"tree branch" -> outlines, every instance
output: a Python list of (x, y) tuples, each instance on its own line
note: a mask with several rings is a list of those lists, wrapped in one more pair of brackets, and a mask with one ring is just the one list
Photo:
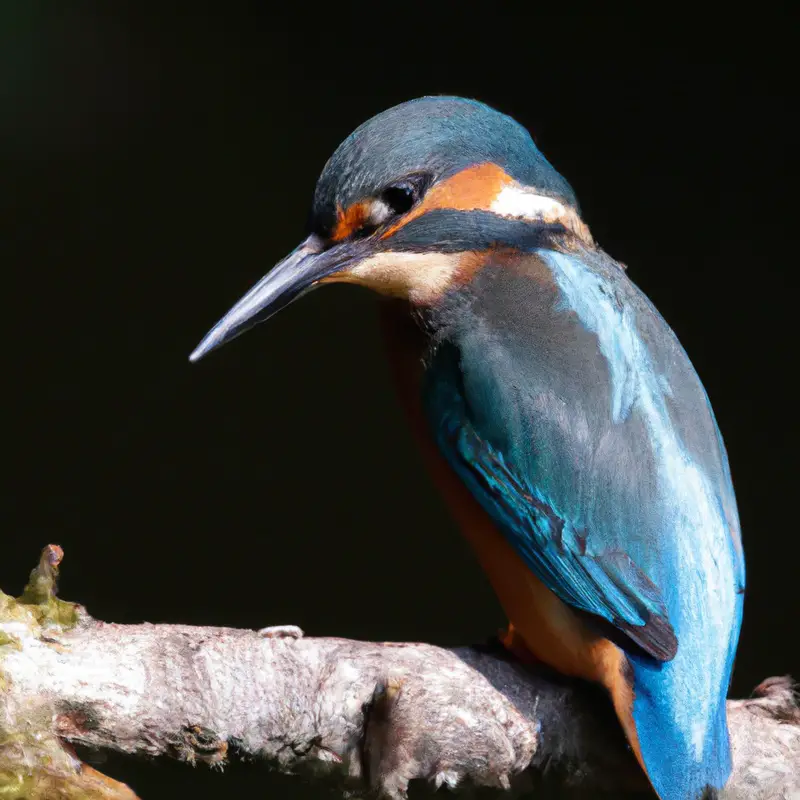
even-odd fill
[[(535, 792), (541, 798), (633, 797), (647, 788), (600, 690), (513, 663), (500, 647), (444, 649), (424, 644), (367, 643), (327, 638), (306, 638), (292, 626), (261, 631), (167, 625), (114, 625), (92, 619), (83, 608), (56, 599), (55, 582), (61, 548), (49, 546), (18, 601), (0, 593), (0, 795), (4, 798), (136, 798), (130, 790), (80, 762), (69, 744), (222, 766), (232, 758), (262, 759), (283, 772), (307, 772), (352, 797), (404, 798), (410, 781), (417, 779), (451, 787), (484, 786)], [(750, 700), (728, 702), (735, 768), (725, 799), (787, 798), (800, 791), (800, 716), (788, 678), (766, 680)]]

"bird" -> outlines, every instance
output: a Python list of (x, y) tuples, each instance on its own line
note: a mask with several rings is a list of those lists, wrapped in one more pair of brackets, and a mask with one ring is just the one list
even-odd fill
[(323, 168), (314, 193), (307, 238), (254, 285), (207, 334), (189, 358), (194, 362), (319, 286), (340, 282), (365, 286), (381, 295), (381, 321), (397, 388), (430, 473), (496, 593), (509, 623), (502, 641), (510, 649), (563, 674), (603, 686), (630, 747), (660, 800), (715, 798), (732, 771), (725, 704), (742, 620), (745, 568), (737, 506), (726, 449), (704, 386), (673, 331), (620, 263), (600, 249), (583, 217), (572, 187), (542, 154), (527, 129), (508, 115), (474, 99), (429, 95), (387, 109), (363, 123), (340, 144)]

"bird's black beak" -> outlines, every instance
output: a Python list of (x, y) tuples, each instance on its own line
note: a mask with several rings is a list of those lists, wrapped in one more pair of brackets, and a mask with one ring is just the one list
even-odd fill
[(230, 341), (255, 325), (265, 321), (299, 297), (313, 289), (319, 281), (349, 266), (363, 257), (361, 242), (344, 242), (328, 247), (319, 237), (312, 235), (269, 272), (233, 306), (223, 318), (214, 326), (190, 355), (190, 361), (195, 362), (213, 350)]

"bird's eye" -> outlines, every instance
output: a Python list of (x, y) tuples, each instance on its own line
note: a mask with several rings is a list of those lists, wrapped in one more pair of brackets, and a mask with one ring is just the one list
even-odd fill
[(387, 187), (381, 195), (381, 199), (391, 210), (394, 214), (399, 215), (408, 212), (413, 206), (417, 200), (417, 194), (414, 186), (409, 183), (402, 183)]
[(391, 211), (393, 215), (399, 215), (407, 213), (421, 198), (430, 182), (429, 176), (420, 174), (411, 176), (404, 180), (386, 187), (380, 195), (380, 199)]

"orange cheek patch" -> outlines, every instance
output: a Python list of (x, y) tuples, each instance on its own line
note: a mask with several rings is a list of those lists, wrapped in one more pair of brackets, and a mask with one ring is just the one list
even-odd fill
[(369, 210), (367, 204), (363, 203), (355, 203), (346, 209), (337, 208), (337, 222), (331, 237), (334, 241), (340, 241), (349, 237), (363, 227), (367, 220), (369, 215)]
[(398, 222), (386, 231), (381, 238), (388, 238), (407, 223), (434, 209), (472, 210), (479, 209), (489, 209), (492, 203), (504, 186), (514, 181), (500, 166), (488, 162), (467, 168), (432, 188), (421, 203)]

